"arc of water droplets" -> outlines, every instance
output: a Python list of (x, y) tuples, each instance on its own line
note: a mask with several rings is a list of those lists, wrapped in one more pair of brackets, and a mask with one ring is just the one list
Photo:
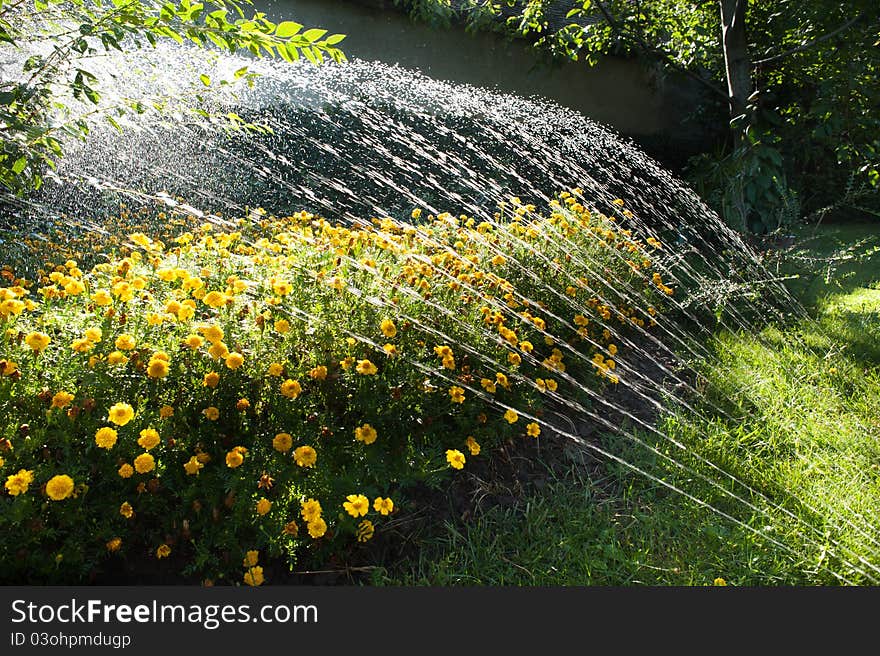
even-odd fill
[[(639, 445), (712, 486), (726, 496), (769, 518), (767, 511), (727, 489), (705, 475), (683, 464), (640, 439), (635, 434), (613, 425), (606, 419), (585, 408), (581, 404), (557, 394), (556, 396), (570, 408), (599, 421), (602, 425), (624, 434)], [(781, 511), (799, 524), (807, 527), (819, 536), (826, 537), (822, 531), (813, 525), (799, 518), (787, 509), (774, 502), (760, 492), (703, 457), (694, 455), (698, 460), (743, 487), (750, 493), (763, 500), (774, 509)], [(416, 292), (401, 285), (398, 289), (418, 299), (471, 332), (474, 330), (473, 326), (461, 320), (450, 310), (429, 300), (424, 299)], [(564, 372), (557, 372), (560, 376), (595, 400), (616, 411), (621, 411), (600, 394), (576, 381)], [(449, 337), (414, 317), (404, 314), (391, 303), (383, 302), (384, 307), (394, 308), (395, 313), (416, 325), (426, 332), (448, 341)], [(684, 445), (678, 443), (649, 424), (628, 412), (623, 411), (630, 419), (644, 428), (664, 439), (672, 441), (678, 448), (685, 449)], [(376, 276), (380, 273), (377, 269), (363, 265), (356, 260), (347, 256), (341, 257), (353, 266)], [(506, 408), (510, 407), (496, 402), (481, 391), (465, 383), (443, 377), (474, 392), (480, 397)], [(374, 304), (377, 299), (368, 295), (364, 290), (348, 284), (348, 290)], [(460, 343), (459, 347), (476, 357), (485, 361), (490, 358), (469, 346)], [(859, 561), (870, 569), (880, 573), (880, 569), (858, 554), (854, 554)], [(484, 331), (483, 337), (489, 336), (495, 342), (503, 346), (504, 342), (497, 335)], [(876, 578), (849, 562), (859, 573), (872, 581)], [(516, 375), (516, 379), (535, 387), (535, 383), (524, 376)], [(808, 509), (815, 511), (808, 503), (794, 495), (789, 495)], [(834, 539), (830, 540), (834, 546), (851, 551)], [(820, 542), (807, 538), (815, 546), (824, 546)], [(496, 361), (489, 360), (497, 368), (505, 368)], [(588, 363), (587, 359), (576, 351), (571, 351)], [(541, 363), (529, 355), (525, 355), (537, 365)], [(634, 390), (639, 395), (649, 401), (655, 401)], [(431, 243), (429, 235), (423, 235), (427, 243)], [(372, 341), (359, 335), (360, 341)], [(301, 241), (312, 243), (307, 237)], [(482, 297), (479, 291), (472, 289), (477, 295)], [(550, 334), (539, 329), (545, 336)], [(841, 556), (832, 550), (833, 555)], [(374, 344), (378, 351), (382, 349)], [(847, 562), (845, 558), (840, 557), (842, 561)]]
[[(498, 401), (468, 383), (451, 378), (424, 365), (416, 360), (404, 356), (405, 360), (427, 375), (442, 379), (460, 386), (497, 407), (513, 410), (536, 423), (602, 455), (690, 499), (750, 532), (767, 540), (775, 546), (795, 556), (795, 551), (789, 546), (763, 533), (739, 519), (703, 500), (580, 437), (550, 424), (544, 419)], [(613, 424), (607, 419), (568, 398), (553, 394), (571, 408), (575, 409), (616, 433), (620, 433), (684, 471), (705, 481), (727, 496), (769, 519), (769, 515), (766, 511), (722, 487), (716, 482), (644, 442), (633, 433)], [(347, 284), (346, 290), (374, 305), (393, 309), (397, 315), (411, 322), (425, 332), (449, 342), (449, 337), (416, 318), (401, 312), (394, 304), (370, 295), (360, 288)], [(873, 581), (877, 579), (833, 549), (825, 548), (827, 552), (838, 558), (867, 579)], [(617, 410), (593, 390), (581, 385), (563, 372), (558, 373), (590, 396)], [(382, 347), (375, 341), (347, 329), (344, 333), (382, 353)], [(302, 320), (319, 321), (319, 318), (295, 305), (288, 316)], [(502, 369), (502, 365), (467, 345), (458, 346), (475, 357)], [(853, 584), (852, 581), (828, 568), (829, 573), (845, 583)], [(514, 379), (526, 382), (535, 387), (534, 381), (517, 374)], [(426, 302), (437, 311), (446, 311), (443, 307), (428, 301)], [(814, 546), (827, 547), (822, 543), (807, 538)], [(404, 287), (398, 287), (401, 291), (417, 293)], [(873, 569), (877, 569), (868, 562), (863, 562)], [(276, 308), (286, 312), (289, 308)], [(366, 266), (365, 270), (377, 271)], [(464, 325), (473, 329), (468, 323)]]
[[(635, 192), (635, 182), (625, 182), (629, 177), (642, 181), (652, 176), (658, 182), (651, 187), (653, 205), (648, 215), (657, 219), (661, 213), (675, 216), (676, 194), (686, 195), (699, 220), (704, 218), (712, 229), (724, 236), (728, 255), (715, 260), (719, 263), (739, 261), (743, 270), (731, 266), (726, 274), (691, 243), (677, 258), (678, 270), (696, 280), (708, 279), (685, 258), (687, 253), (694, 254), (704, 269), (722, 279), (740, 280), (745, 286), (752, 283), (744, 274), (750, 271), (756, 279), (766, 279), (766, 275), (737, 235), (701, 206), (700, 201), (670, 176), (632, 148), (590, 125), (581, 118), (549, 104), (526, 103), (498, 94), (453, 94), (453, 107), (420, 107), (412, 98), (414, 88), (429, 103), (449, 93), (451, 87), (419, 78), (417, 86), (405, 75), (380, 82), (370, 76), (358, 93), (409, 111), (430, 126), (435, 134), (455, 140), (465, 148), (466, 153), (444, 152), (402, 120), (389, 121), (388, 114), (362, 100), (355, 101), (353, 92), (343, 90), (364, 81), (364, 67), (354, 67), (319, 73), (306, 70), (308, 80), (321, 82), (327, 76), (321, 90), (329, 100), (338, 100), (348, 113), (360, 112), (366, 127), (378, 128), (383, 139), (378, 139), (371, 133), (352, 134), (352, 139), (395, 164), (395, 173), (407, 172), (399, 178), (351, 159), (342, 151), (315, 138), (298, 126), (276, 115), (278, 126), (305, 140), (317, 149), (346, 164), (363, 180), (375, 179), (413, 203), (439, 214), (438, 201), (423, 199), (422, 194), (432, 190), (438, 192), (445, 205), (449, 200), (492, 222), (480, 200), (502, 200), (513, 183), (533, 196), (547, 200), (538, 184), (531, 181), (528, 174), (492, 154), (480, 140), (466, 138), (444, 125), (442, 119), (448, 115), (472, 115), (477, 108), (483, 111), (485, 120), (479, 127), (483, 135), (509, 147), (516, 147), (512, 134), (541, 156), (529, 156), (526, 169), (541, 171), (557, 190), (573, 186), (572, 182), (589, 185), (590, 191), (607, 202), (618, 195), (626, 197), (598, 179), (571, 153), (581, 148), (590, 153), (601, 153), (606, 145), (611, 153), (618, 149), (628, 163), (636, 162), (648, 172), (627, 171), (619, 161), (606, 173), (613, 183)], [(405, 153), (415, 154), (436, 167), (447, 167), (467, 182), (467, 195), (443, 188), (444, 182), (414, 158), (407, 158), (393, 152), (395, 143)], [(306, 173), (305, 177), (352, 201), (353, 207), (365, 205), (363, 201), (344, 181), (315, 173)], [(265, 164), (221, 146), (218, 152), (261, 179), (269, 181), (273, 172)], [(316, 193), (304, 185), (273, 179), (276, 185), (303, 196), (329, 211), (335, 209), (332, 201), (320, 191)], [(228, 196), (237, 191), (235, 186), (218, 194), (209, 186), (200, 184), (190, 191), (195, 196), (230, 207), (239, 205)], [(155, 169), (184, 187), (192, 181), (192, 173), (173, 160)], [(694, 348), (711, 357), (705, 345), (690, 339), (675, 325), (667, 323), (662, 327), (694, 357)], [(805, 311), (771, 277), (772, 291), (788, 307), (803, 315)], [(389, 214), (376, 192), (367, 192), (365, 196), (373, 213), (380, 216)], [(286, 155), (275, 152), (263, 143), (252, 142), (267, 159), (284, 163)], [(275, 84), (291, 84), (290, 72), (272, 67), (269, 72)], [(752, 324), (733, 306), (729, 311), (738, 329), (753, 328)], [(345, 130), (343, 123), (321, 109), (314, 112), (329, 124)], [(601, 280), (610, 291), (625, 301), (625, 294), (614, 287), (620, 280)], [(637, 211), (631, 220), (649, 234), (653, 230)], [(148, 126), (142, 133), (158, 140), (163, 136), (159, 129)], [(695, 300), (673, 302), (684, 315), (691, 316), (687, 306)], [(203, 131), (199, 125), (187, 126), (196, 142)], [(497, 173), (490, 178), (480, 173), (474, 162)], [(559, 118), (552, 125), (541, 117), (551, 111)], [(359, 213), (346, 208), (344, 218), (355, 221)], [(341, 91), (336, 92), (328, 88), (340, 80)], [(560, 145), (560, 153), (554, 153), (549, 144)], [(566, 180), (559, 176), (560, 171), (570, 172)], [(575, 250), (585, 265), (585, 253)], [(609, 141), (596, 146), (588, 140)], [(734, 330), (724, 319), (719, 325)], [(107, 187), (125, 188), (122, 182)], [(498, 182), (494, 177), (504, 177), (508, 182)], [(298, 84), (298, 88), (307, 88), (308, 82)], [(474, 158), (470, 164), (464, 154)], [(633, 389), (643, 397), (644, 391)]]

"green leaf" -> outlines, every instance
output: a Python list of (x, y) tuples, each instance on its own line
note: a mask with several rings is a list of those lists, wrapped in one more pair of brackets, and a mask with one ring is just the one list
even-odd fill
[(347, 37), (343, 34), (334, 34), (326, 39), (326, 43), (331, 46), (339, 43)]
[(310, 48), (302, 48), (302, 52), (310, 62), (317, 65), (319, 62), (317, 58), (314, 54)]
[(17, 175), (23, 171), (27, 164), (27, 158), (23, 157), (18, 158), (12, 167), (12, 171)]
[(314, 43), (322, 38), (326, 33), (327, 35), (327, 30), (318, 28), (312, 28), (303, 33), (303, 37), (310, 42)]
[(210, 86), (211, 84), (211, 78), (206, 74), (202, 74), (198, 77), (205, 86)]
[(292, 21), (286, 21), (279, 24), (276, 28), (276, 36), (283, 38), (294, 36), (302, 29), (303, 25)]

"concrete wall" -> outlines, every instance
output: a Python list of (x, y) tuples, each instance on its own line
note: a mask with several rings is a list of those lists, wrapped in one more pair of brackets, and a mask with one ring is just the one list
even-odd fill
[(433, 78), (493, 88), (523, 96), (539, 95), (578, 111), (639, 141), (651, 152), (667, 160), (681, 158), (703, 146), (711, 136), (690, 119), (703, 91), (697, 83), (682, 76), (655, 77), (635, 60), (609, 57), (593, 67), (577, 62), (550, 65), (523, 41), (512, 41), (495, 34), (469, 34), (459, 27), (440, 29), (412, 21), (389, 0), (277, 0), (271, 4), (257, 0), (257, 6), (275, 20), (283, 18), (349, 35), (341, 46), (349, 57), (383, 62), (420, 70)]

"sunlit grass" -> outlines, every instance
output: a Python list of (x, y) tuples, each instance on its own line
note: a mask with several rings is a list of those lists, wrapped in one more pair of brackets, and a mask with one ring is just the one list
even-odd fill
[[(792, 289), (813, 308), (814, 319), (783, 326), (769, 326), (759, 333), (719, 333), (712, 347), (717, 357), (699, 371), (705, 398), (696, 399), (701, 418), (678, 413), (661, 420), (661, 433), (687, 446), (685, 451), (660, 438), (642, 435), (687, 468), (673, 466), (623, 437), (601, 436), (603, 447), (742, 522), (729, 521), (707, 507), (609, 462), (591, 479), (575, 470), (519, 500), (515, 506), (486, 508), (471, 524), (451, 523), (426, 541), (417, 560), (392, 568), (385, 581), (429, 584), (608, 585), (708, 585), (720, 577), (735, 585), (806, 585), (848, 583), (864, 584), (876, 581), (880, 547), (880, 373), (880, 258), (872, 248), (872, 234), (833, 227), (811, 238), (810, 266), (803, 264), (804, 250), (794, 249), (795, 259), (782, 262), (781, 271), (799, 273)], [(723, 481), (707, 469), (707, 460), (738, 480), (714, 486), (699, 478)], [(712, 411), (712, 402), (729, 414)]]

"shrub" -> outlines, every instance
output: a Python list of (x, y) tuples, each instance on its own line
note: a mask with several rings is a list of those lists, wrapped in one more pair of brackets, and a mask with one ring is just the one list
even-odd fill
[[(588, 404), (587, 391), (618, 383), (616, 335), (650, 328), (668, 288), (653, 261), (663, 246), (619, 226), (629, 214), (617, 200), (608, 215), (585, 207), (574, 192), (551, 202), (546, 217), (517, 199), (503, 203), (492, 222), (441, 214), (410, 223), (386, 218), (355, 227), (335, 226), (308, 213), (219, 226), (209, 223), (166, 244), (139, 232), (86, 273), (73, 261), (52, 267), (34, 285), (18, 279), (0, 290), (0, 481), (0, 559), (4, 581), (85, 581), (108, 558), (123, 558), (137, 569), (153, 558), (172, 575), (222, 577), (256, 586), (264, 580), (260, 557), (317, 563), (369, 539), (404, 505), (407, 486), (420, 482), (435, 485), (504, 439), (535, 439), (541, 434), (545, 405), (573, 398)], [(611, 305), (599, 291), (613, 283), (636, 289), (630, 304)]]

